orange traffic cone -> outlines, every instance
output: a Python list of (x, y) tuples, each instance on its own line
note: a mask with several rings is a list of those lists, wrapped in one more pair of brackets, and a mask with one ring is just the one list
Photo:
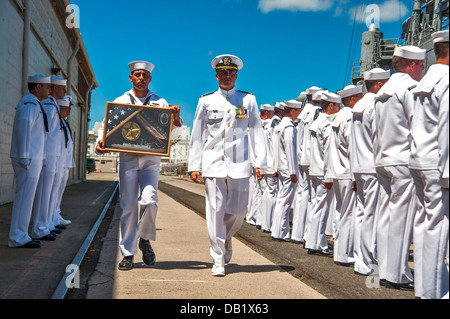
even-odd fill
[(102, 173), (101, 167), (99, 170), (99, 173)]

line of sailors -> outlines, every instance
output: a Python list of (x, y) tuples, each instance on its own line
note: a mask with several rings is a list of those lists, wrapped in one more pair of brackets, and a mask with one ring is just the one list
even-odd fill
[[(415, 291), (416, 298), (448, 298), (449, 281), (448, 258), (449, 229), (448, 139), (449, 81), (448, 30), (432, 34), (437, 62), (431, 66), (423, 78), (425, 51), (414, 46), (396, 47), (393, 59), (394, 74), (379, 68), (364, 73), (364, 77), (367, 93), (363, 94), (363, 86), (350, 85), (335, 94), (314, 86), (306, 90), (307, 103), (296, 100), (261, 105), (261, 115), (266, 139), (268, 168), (264, 170), (264, 179), (260, 181), (254, 175), (250, 184), (250, 200), (246, 221), (271, 234), (273, 240), (303, 243), (308, 253), (332, 257), (337, 265), (353, 266), (356, 274), (379, 276), (380, 284), (390, 288)], [(301, 113), (295, 121), (284, 117), (284, 109), (301, 108)], [(409, 266), (411, 242), (414, 244), (414, 276)], [(329, 247), (326, 235), (334, 237), (334, 247)]]
[(39, 75), (28, 76), (28, 85), (29, 93), (25, 95), (15, 107), (16, 112), (13, 126), (10, 155), (15, 175), (16, 190), (12, 213), (8, 245), (12, 247), (29, 248), (39, 248), (42, 241), (54, 241), (61, 232), (72, 222), (61, 217), (60, 203), (67, 183), (70, 168), (74, 168), (72, 131), (66, 116), (70, 115), (71, 97), (66, 95), (66, 80), (55, 76), (51, 77)]

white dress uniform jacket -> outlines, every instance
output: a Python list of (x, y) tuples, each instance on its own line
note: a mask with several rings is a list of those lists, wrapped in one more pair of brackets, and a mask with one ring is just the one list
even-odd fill
[(10, 155), (16, 178), (16, 192), (13, 207), (8, 245), (12, 247), (22, 246), (32, 240), (28, 233), (28, 229), (31, 217), (34, 199), (45, 156), (46, 129), (44, 123), (44, 115), (43, 108), (38, 99), (33, 94), (29, 93), (24, 96), (15, 108), (16, 112), (13, 126)]
[(414, 225), (414, 264), (415, 296), (428, 299), (441, 299), (449, 292), (449, 274), (448, 267), (445, 263), (445, 258), (448, 242), (448, 211), (443, 202), (445, 190), (439, 185), (440, 173), (438, 169), (439, 163), (439, 118), (441, 109), (448, 109), (449, 101), (449, 67), (441, 64), (436, 64), (431, 66), (426, 74), (413, 92), (414, 96), (414, 113), (411, 128), (412, 141), (411, 146), (411, 156), (409, 165), (414, 181), (418, 203), (418, 210), (416, 214)]
[[(235, 90), (227, 91), (220, 89), (216, 92), (204, 96), (199, 99), (191, 136), (188, 172), (201, 171), (204, 177), (224, 178), (228, 176), (234, 179), (246, 178), (250, 177), (252, 166), (249, 149), (249, 143), (253, 143), (255, 152), (255, 168), (266, 168), (266, 152), (263, 129), (259, 115), (257, 102), (254, 95)], [(237, 118), (239, 113), (246, 114), (246, 118)]]

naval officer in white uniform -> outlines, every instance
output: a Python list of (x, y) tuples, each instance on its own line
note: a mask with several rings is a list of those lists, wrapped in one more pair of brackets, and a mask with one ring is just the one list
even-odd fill
[(60, 231), (53, 222), (55, 202), (57, 195), (59, 182), (56, 178), (58, 168), (61, 163), (61, 158), (64, 139), (58, 100), (63, 99), (66, 94), (66, 85), (67, 81), (58, 77), (51, 77), (51, 92), (48, 98), (42, 101), (43, 106), (48, 118), (49, 131), (47, 135), (45, 167), (42, 170), (36, 193), (36, 198), (33, 217), (33, 231), (35, 237), (48, 240), (55, 240), (57, 235)]
[(410, 145), (411, 139), (410, 128), (411, 118), (413, 114), (413, 96), (412, 91), (417, 85), (424, 70), (425, 50), (412, 46), (405, 46), (395, 48), (392, 62), (395, 72), (386, 84), (381, 88), (376, 97), (375, 107), (376, 121), (376, 134), (375, 165), (380, 186), (378, 211), (377, 244), (380, 280), (386, 280), (386, 287), (398, 289), (413, 290), (413, 278), (411, 270), (408, 264), (410, 246), (412, 239), (413, 222), (416, 209), (416, 200), (414, 196), (414, 186), (408, 164), (410, 157)]
[(279, 179), (279, 189), (273, 215), (272, 239), (283, 241), (288, 241), (290, 237), (290, 212), (297, 185), (298, 177), (297, 142), (297, 132), (294, 122), (300, 113), (302, 103), (294, 100), (286, 101), (285, 116), (275, 130), (274, 134), (278, 136), (277, 142), (274, 146), (278, 151), (278, 156), (275, 160)]
[(33, 204), (37, 187), (45, 158), (45, 150), (46, 136), (48, 132), (48, 120), (41, 102), (49, 96), (50, 92), (51, 78), (40, 75), (37, 75), (28, 77), (28, 83), (29, 93), (24, 96), (15, 108), (16, 110), (12, 133), (10, 156), (12, 160), (12, 164), (15, 174), (16, 192), (12, 212), (11, 222), (8, 245), (11, 247), (40, 248), (40, 241), (36, 240), (32, 240), (28, 233), (28, 229), (32, 213)]
[[(122, 208), (119, 243), (123, 259), (117, 267), (121, 270), (129, 270), (133, 268), (133, 257), (137, 252), (137, 240), (139, 237), (139, 248), (143, 254), (143, 260), (146, 265), (154, 265), (157, 259), (149, 241), (156, 241), (156, 220), (158, 199), (157, 194), (161, 157), (157, 156), (126, 153), (120, 153), (119, 158), (120, 163), (119, 170), (120, 204)], [(128, 77), (134, 88), (113, 101), (117, 103), (155, 106), (166, 108), (170, 107), (166, 100), (151, 92), (148, 87), (152, 80), (151, 74), (154, 68), (154, 64), (144, 61), (135, 61), (128, 64), (131, 73)], [(172, 138), (180, 134), (181, 120), (179, 116), (179, 107), (173, 106), (172, 110), (174, 115)], [(98, 141), (96, 153), (106, 153), (103, 141)]]
[(211, 64), (216, 71), (216, 78), (219, 84), (219, 90), (203, 96), (199, 99), (194, 121), (189, 149), (189, 163), (188, 168), (192, 181), (200, 182), (200, 170), (205, 181), (206, 199), (206, 213), (208, 232), (211, 245), (210, 251), (214, 261), (212, 276), (225, 276), (225, 264), (230, 261), (232, 252), (231, 238), (241, 227), (248, 208), (249, 180), (252, 169), (250, 146), (255, 152), (255, 165), (258, 178), (262, 178), (262, 170), (266, 165), (266, 154), (263, 129), (258, 110), (258, 105), (253, 94), (236, 90), (235, 85), (237, 73), (243, 66), (242, 60), (234, 55), (225, 54), (215, 57)]
[(448, 267), (445, 263), (445, 256), (447, 248), (449, 227), (448, 220), (448, 210), (444, 211), (443, 199), (445, 190), (439, 184), (440, 173), (438, 168), (439, 162), (439, 147), (438, 143), (439, 127), (439, 114), (444, 108), (449, 109), (449, 30), (437, 32), (432, 34), (437, 62), (429, 68), (426, 74), (413, 91), (414, 99), (414, 111), (411, 126), (411, 154), (409, 162), (409, 166), (414, 182), (418, 205), (414, 226), (414, 272), (415, 296), (428, 299), (440, 299), (448, 293), (449, 287), (449, 274)]
[(376, 207), (378, 199), (378, 183), (375, 166), (375, 162), (373, 145), (375, 137), (374, 108), (376, 94), (387, 81), (390, 76), (390, 71), (376, 68), (364, 73), (365, 84), (367, 91), (363, 98), (356, 103), (352, 110), (350, 154), (350, 162), (351, 172), (357, 186), (357, 196), (362, 205), (362, 215), (358, 225), (356, 218), (355, 221), (355, 251), (358, 250), (357, 256), (354, 267), (355, 272), (364, 275), (369, 275), (376, 270), (377, 261), (376, 248)]

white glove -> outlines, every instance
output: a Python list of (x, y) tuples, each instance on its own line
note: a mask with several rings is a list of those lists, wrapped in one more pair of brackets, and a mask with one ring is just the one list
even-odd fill
[(26, 159), (22, 158), (18, 160), (18, 162), (19, 166), (25, 169), (29, 169), (28, 168), (31, 163), (31, 159)]

